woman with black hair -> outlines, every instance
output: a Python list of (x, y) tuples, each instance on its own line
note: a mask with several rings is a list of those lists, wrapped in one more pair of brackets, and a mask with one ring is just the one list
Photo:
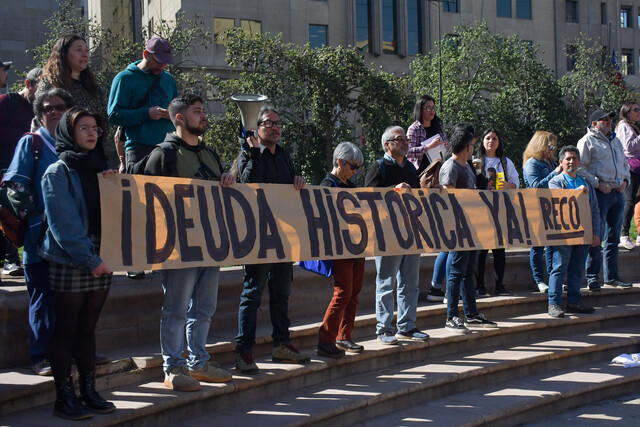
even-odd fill
[[(110, 287), (112, 274), (98, 255), (101, 235), (101, 221), (98, 173), (116, 173), (107, 170), (107, 164), (100, 138), (102, 132), (100, 116), (75, 107), (65, 113), (56, 129), (56, 150), (60, 160), (49, 166), (42, 179), (42, 190), (49, 228), (46, 232), (40, 251), (40, 257), (49, 261), (49, 277), (52, 291), (56, 322), (49, 350), (49, 355), (56, 387), (56, 399), (53, 415), (74, 420), (92, 417), (92, 412), (107, 413), (115, 410), (114, 404), (105, 400), (95, 391), (95, 328)], [(71, 364), (72, 352), (75, 357), (79, 375), (80, 399), (76, 396), (71, 376)]]
[[(436, 113), (435, 101), (430, 95), (423, 95), (418, 98), (414, 106), (413, 115), (415, 121), (408, 129), (406, 134), (409, 141), (409, 151), (407, 155), (408, 160), (412, 162), (420, 174), (434, 159), (429, 158), (427, 151), (433, 148), (441, 147), (442, 156), (440, 158), (444, 160), (444, 156), (448, 148), (448, 144), (447, 137), (440, 119)], [(423, 142), (435, 137), (429, 144), (422, 145)]]
[[(489, 184), (487, 189), (496, 190), (497, 179), (491, 179), (492, 176), (502, 173), (504, 177), (504, 181), (501, 189), (517, 189), (519, 186), (519, 175), (512, 161), (508, 158), (504, 156), (504, 148), (497, 129), (490, 128), (485, 131), (482, 136), (482, 142), (478, 150), (478, 156), (482, 163), (485, 172), (489, 179)], [(505, 248), (492, 249), (494, 261), (495, 281), (495, 291), (497, 295), (508, 295), (504, 282), (505, 264)], [(485, 266), (488, 250), (483, 250), (479, 252), (478, 263), (478, 267), (476, 273), (476, 288), (478, 296), (488, 296), (484, 281)]]

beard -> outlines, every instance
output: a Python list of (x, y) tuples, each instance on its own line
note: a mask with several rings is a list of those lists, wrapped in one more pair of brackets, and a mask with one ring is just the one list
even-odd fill
[(199, 124), (195, 126), (190, 123), (185, 123), (185, 129), (189, 132), (194, 135), (201, 136), (205, 133), (206, 129), (206, 123), (205, 121), (204, 125)]

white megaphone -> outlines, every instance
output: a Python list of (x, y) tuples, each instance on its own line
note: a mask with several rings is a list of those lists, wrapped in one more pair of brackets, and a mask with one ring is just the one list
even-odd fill
[(231, 99), (235, 101), (240, 110), (243, 128), (248, 131), (252, 131), (257, 128), (258, 115), (261, 108), (269, 98), (267, 96), (258, 94), (232, 94)]

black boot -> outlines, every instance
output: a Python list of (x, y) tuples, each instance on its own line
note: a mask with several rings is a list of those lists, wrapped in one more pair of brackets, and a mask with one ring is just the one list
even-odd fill
[(345, 355), (345, 351), (341, 350), (342, 349), (337, 348), (335, 344), (330, 342), (326, 342), (320, 339), (318, 345), (317, 350), (317, 354), (322, 357), (337, 358), (343, 357)]
[(76, 395), (71, 377), (69, 377), (59, 381), (55, 380), (56, 390), (56, 399), (53, 412), (53, 415), (66, 419), (73, 420), (80, 420), (93, 417), (93, 415), (81, 402)]
[(81, 401), (93, 412), (103, 414), (112, 412), (116, 409), (114, 404), (103, 399), (97, 392), (95, 388), (95, 373), (92, 371), (79, 373), (79, 386)]

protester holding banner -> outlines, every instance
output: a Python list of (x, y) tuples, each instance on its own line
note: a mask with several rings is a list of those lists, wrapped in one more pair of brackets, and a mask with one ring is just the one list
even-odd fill
[[(82, 419), (92, 417), (91, 412), (106, 413), (116, 410), (114, 404), (106, 401), (95, 391), (95, 351), (96, 343), (95, 328), (111, 284), (112, 273), (99, 256), (101, 233), (101, 221), (100, 198), (97, 173), (107, 170), (107, 163), (100, 137), (102, 133), (100, 116), (75, 107), (65, 113), (56, 129), (56, 150), (60, 159), (49, 167), (42, 179), (42, 187), (49, 228), (46, 233), (40, 251), (40, 257), (49, 262), (49, 272), (56, 322), (50, 345), (50, 360), (56, 387), (55, 416), (70, 419)], [(71, 356), (74, 354), (79, 375), (80, 400), (75, 393), (71, 373)]]
[[(194, 267), (179, 269), (161, 269), (164, 300), (161, 319), (160, 337), (165, 377), (164, 386), (179, 391), (196, 391), (201, 389), (200, 381), (218, 383), (230, 381), (233, 377), (211, 360), (206, 345), (212, 317), (216, 310), (220, 267)], [(192, 178), (219, 181), (221, 186), (228, 186), (236, 180), (228, 173), (224, 172), (217, 153), (206, 146), (201, 137), (206, 131), (207, 119), (202, 100), (198, 95), (186, 94), (173, 99), (168, 107), (169, 116), (177, 132), (167, 134), (165, 140), (150, 153), (145, 165), (144, 174), (151, 175)], [(188, 360), (183, 355), (185, 335), (189, 354)]]
[[(625, 205), (622, 222), (622, 228), (620, 240), (620, 246), (630, 250), (636, 246), (631, 240), (629, 236), (630, 223), (634, 214), (634, 210), (637, 200), (637, 194), (640, 187), (640, 108), (639, 104), (631, 101), (626, 101), (620, 109), (620, 120), (615, 128), (615, 132), (622, 144), (629, 166), (630, 181), (624, 192)], [(636, 240), (636, 244), (640, 243), (640, 238)]]
[[(334, 292), (319, 330), (319, 339), (317, 355), (327, 357), (341, 357), (347, 352), (359, 353), (364, 350), (363, 346), (352, 341), (352, 334), (358, 306), (358, 297), (362, 288), (365, 262), (365, 258), (354, 258), (350, 259), (334, 259), (332, 270), (334, 282)], [(335, 149), (333, 155), (333, 168), (319, 185), (324, 186), (346, 188), (352, 188), (357, 187), (349, 180), (356, 174), (364, 159), (362, 153), (356, 145), (350, 142), (342, 142)]]
[[(473, 326), (490, 327), (497, 327), (496, 323), (491, 321), (477, 311), (476, 300), (473, 282), (473, 277), (477, 264), (478, 251), (472, 250), (450, 252), (447, 261), (447, 313), (445, 328), (458, 333), (468, 333), (469, 331), (465, 324)], [(453, 189), (457, 188), (472, 189), (476, 188), (476, 177), (474, 171), (468, 163), (474, 151), (475, 137), (472, 133), (464, 130), (458, 130), (451, 136), (452, 156), (443, 165), (440, 171), (440, 184), (446, 189)], [(462, 287), (464, 287), (462, 294), (465, 317), (465, 321), (459, 318), (458, 305)]]
[[(377, 273), (376, 280), (376, 315), (377, 321), (376, 332), (379, 341), (386, 345), (398, 345), (398, 339), (404, 340), (425, 341), (430, 337), (418, 329), (415, 324), (417, 312), (420, 254), (409, 255), (381, 256), (375, 257), (375, 261)], [(418, 175), (414, 166), (406, 157), (409, 149), (409, 142), (402, 127), (398, 126), (391, 126), (386, 129), (381, 138), (383, 148), (385, 152), (384, 157), (372, 163), (367, 172), (365, 179), (365, 187), (393, 187), (399, 191), (419, 187)], [(391, 325), (395, 308), (394, 297), (394, 288), (397, 277), (397, 334)]]
[[(478, 149), (479, 157), (484, 167), (484, 170), (489, 179), (488, 189), (492, 190), (511, 189), (515, 189), (519, 187), (519, 176), (512, 161), (504, 156), (504, 148), (497, 130), (492, 128), (486, 130), (482, 136), (482, 143)], [(504, 282), (504, 276), (506, 265), (505, 248), (492, 249), (494, 265), (495, 279), (495, 293), (498, 295), (508, 295)], [(484, 250), (479, 253), (478, 260), (478, 266), (476, 274), (477, 285), (476, 289), (479, 296), (488, 296), (484, 281), (485, 266), (488, 250)], [(496, 179), (491, 179), (493, 173)]]
[[(562, 287), (566, 274), (567, 297), (566, 312), (592, 314), (595, 308), (582, 305), (580, 287), (585, 274), (585, 262), (589, 249), (589, 245), (562, 245), (552, 247), (553, 255), (553, 265), (549, 281), (549, 299), (548, 314), (552, 317), (559, 318), (564, 317), (564, 312), (561, 307), (562, 303)], [(596, 193), (592, 185), (588, 180), (578, 176), (578, 169), (580, 165), (580, 154), (577, 148), (573, 146), (564, 146), (560, 152), (561, 165), (563, 173), (554, 177), (549, 182), (549, 188), (570, 189), (579, 189), (588, 194), (591, 210), (593, 233), (593, 242), (591, 247), (598, 247), (600, 243), (600, 233), (601, 229), (600, 214)]]
[[(272, 335), (273, 343), (272, 358), (273, 362), (298, 363), (310, 363), (310, 357), (300, 353), (289, 341), (289, 329), (288, 304), (293, 272), (292, 262), (281, 263), (244, 265), (244, 282), (239, 309), (239, 331), (236, 337), (236, 369), (245, 374), (257, 374), (259, 369), (253, 358), (253, 348), (255, 344), (257, 313), (265, 285), (269, 285), (269, 307), (273, 331)], [(300, 190), (305, 184), (304, 179), (296, 174), (290, 154), (280, 146), (283, 123), (274, 108), (264, 104), (259, 113), (257, 137), (250, 136), (243, 145), (238, 164), (239, 181), (243, 183), (254, 183), (293, 184), (295, 190)]]
[(50, 337), (53, 331), (55, 318), (49, 279), (48, 263), (38, 256), (38, 239), (42, 236), (44, 204), (41, 182), (42, 177), (49, 166), (58, 159), (55, 147), (55, 129), (67, 108), (73, 105), (72, 97), (67, 91), (57, 88), (38, 92), (33, 107), (35, 116), (42, 125), (34, 134), (26, 134), (19, 141), (9, 168), (3, 179), (13, 193), (20, 195), (18, 199), (30, 201), (24, 207), (30, 206), (37, 212), (24, 212), (31, 217), (25, 235), (23, 252), (25, 280), (29, 297), (29, 326), (30, 336), (29, 357), (32, 371), (39, 375), (52, 375), (48, 357)]
[(407, 157), (410, 162), (415, 166), (419, 175), (435, 158), (429, 158), (428, 151), (440, 147), (443, 155), (439, 158), (444, 159), (444, 154), (448, 148), (447, 137), (442, 122), (436, 113), (435, 100), (429, 95), (423, 95), (418, 98), (414, 106), (413, 114), (414, 122), (409, 127), (407, 131), (407, 137), (410, 142)]
[[(523, 155), (523, 178), (527, 188), (548, 188), (549, 182), (555, 176), (562, 172), (562, 165), (557, 165), (555, 161), (555, 156), (554, 152), (557, 146), (557, 136), (550, 132), (544, 131), (537, 131), (528, 144)], [(545, 269), (544, 262), (546, 259), (546, 270), (550, 275), (552, 262), (551, 253), (551, 247), (532, 247), (530, 251), (530, 265), (532, 270), (534, 282), (537, 284), (537, 289), (541, 292), (548, 292), (548, 287), (545, 275)]]
[(603, 249), (599, 246), (590, 248), (586, 263), (587, 267), (586, 277), (588, 286), (591, 291), (599, 291), (601, 287), (598, 277), (603, 264), (604, 285), (625, 289), (630, 288), (631, 284), (620, 279), (618, 271), (618, 246), (621, 229), (624, 206), (624, 199), (623, 195), (629, 183), (629, 164), (620, 141), (611, 130), (614, 113), (599, 109), (590, 114), (590, 124), (585, 135), (579, 140), (577, 146), (580, 151), (580, 175), (589, 180), (596, 191), (600, 212), (602, 233), (604, 237), (604, 258)]

